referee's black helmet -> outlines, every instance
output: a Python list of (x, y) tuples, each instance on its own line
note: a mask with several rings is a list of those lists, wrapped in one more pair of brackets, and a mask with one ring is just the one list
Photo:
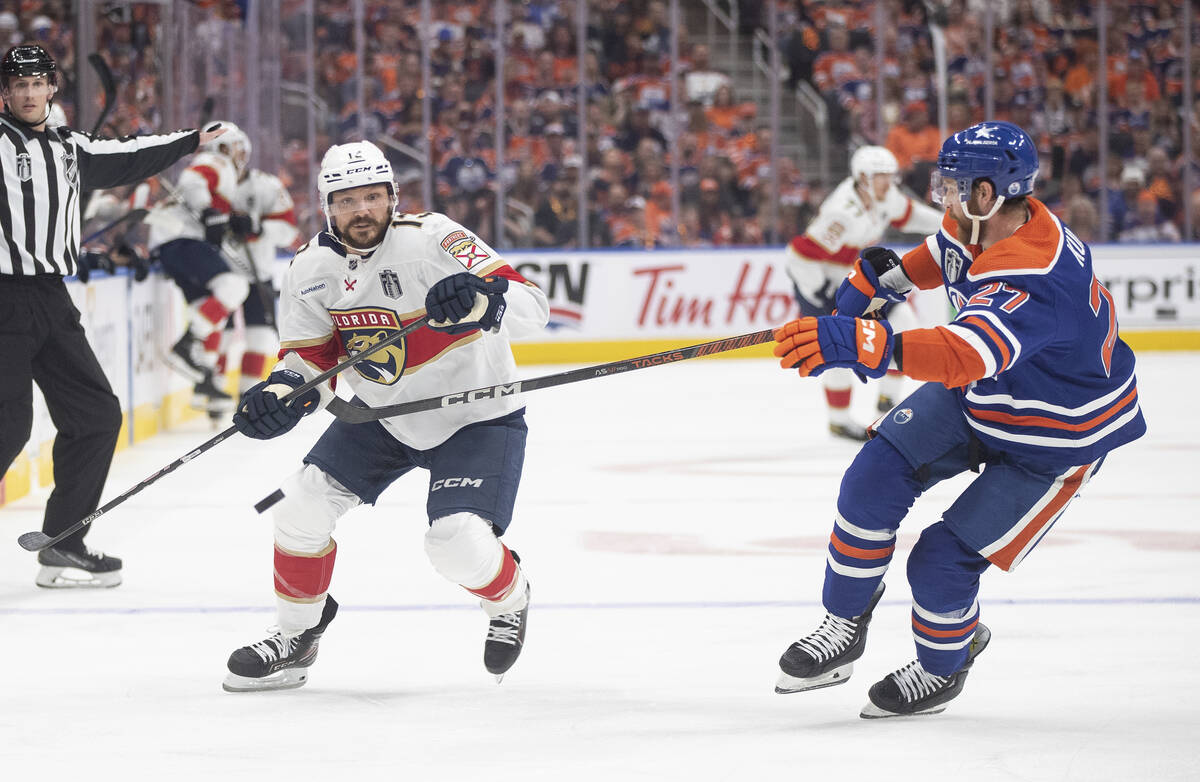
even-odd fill
[(23, 77), (43, 75), (48, 77), (51, 84), (57, 85), (57, 67), (55, 61), (42, 46), (35, 44), (21, 44), (10, 48), (0, 62), (0, 84), (7, 88), (11, 79), (15, 77)]

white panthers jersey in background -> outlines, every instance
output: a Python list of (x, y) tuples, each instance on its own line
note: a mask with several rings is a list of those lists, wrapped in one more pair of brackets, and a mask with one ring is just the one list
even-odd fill
[(191, 163), (180, 175), (176, 188), (186, 204), (186, 208), (169, 198), (155, 206), (144, 220), (150, 227), (148, 245), (151, 250), (165, 243), (179, 238), (204, 239), (204, 228), (193, 214), (197, 216), (210, 207), (229, 215), (236, 195), (238, 176), (234, 165), (225, 156), (209, 152), (200, 152), (193, 157)]
[(805, 232), (791, 241), (787, 250), (787, 271), (802, 293), (809, 299), (814, 299), (832, 282), (834, 290), (848, 272), (863, 248), (879, 243), (889, 225), (905, 233), (933, 234), (939, 230), (944, 213), (908, 196), (896, 186), (890, 188), (886, 199), (867, 207), (855, 186), (854, 180), (848, 177), (827, 197)]
[[(501, 275), (510, 281), (500, 333), (448, 334), (425, 327), (339, 375), (365, 404), (376, 407), (513, 381), (517, 376), (508, 338), (535, 333), (545, 327), (550, 312), (546, 295), (509, 266), (495, 251), (460, 225), (439, 213), (396, 215), (381, 244), (367, 258), (351, 254), (330, 233), (322, 232), (297, 253), (286, 275), (281, 295), (280, 353), (288, 367), (298, 368), (293, 353), (305, 362), (308, 377), (366, 349), (424, 314), (425, 296), (434, 283), (465, 270), (480, 276)], [(381, 421), (386, 430), (404, 444), (423, 450), (438, 445), (465, 425), (502, 416), (523, 406), (522, 397), (504, 396), (496, 399), (447, 407)]]
[[(261, 233), (243, 244), (230, 235), (223, 243), (223, 253), (239, 262), (248, 254), (253, 260), (256, 272), (254, 276), (261, 280), (271, 280), (278, 248), (290, 247), (299, 234), (293, 200), (279, 177), (253, 168), (237, 185), (232, 204), (233, 211), (248, 214), (254, 219)], [(235, 266), (236, 271), (246, 272)]]

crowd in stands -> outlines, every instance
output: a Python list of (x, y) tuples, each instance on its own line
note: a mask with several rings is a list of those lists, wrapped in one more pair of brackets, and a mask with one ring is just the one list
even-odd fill
[[(748, 245), (784, 240), (801, 230), (845, 170), (849, 153), (860, 143), (885, 144), (901, 162), (904, 184), (923, 195), (940, 142), (930, 22), (943, 26), (949, 59), (948, 126), (956, 129), (986, 118), (985, 0), (937, 0), (929, 6), (919, 0), (886, 0), (883, 56), (875, 55), (875, 0), (777, 0), (787, 87), (807, 81), (824, 97), (832, 116), (833, 181), (820, 181), (803, 161), (770, 158), (771, 138), (765, 107), (739, 97), (737, 80), (714, 66), (703, 35), (677, 35), (681, 96), (672, 96), (669, 76), (672, 43), (667, 0), (588, 0), (587, 38), (580, 63), (575, 0), (508, 0), (503, 72), (498, 72), (494, 0), (432, 0), (431, 162), (435, 173), (434, 204), (423, 203), (422, 156), (402, 153), (424, 149), (418, 0), (367, 0), (365, 7), (364, 113), (359, 113), (354, 8), (352, 0), (325, 0), (316, 4), (317, 149), (359, 136), (397, 142), (386, 146), (400, 177), (402, 210), (442, 210), (502, 246), (575, 247), (579, 241), (579, 190), (584, 187), (588, 244), (631, 248)], [(1105, 62), (1101, 68), (1094, 4), (1059, 0), (994, 1), (993, 118), (1015, 121), (1033, 134), (1044, 162), (1037, 195), (1087, 239), (1138, 242), (1200, 240), (1200, 191), (1184, 191), (1183, 126), (1188, 121), (1200, 145), (1200, 101), (1189, 118), (1183, 115), (1183, 0), (1111, 1)], [(160, 63), (154, 54), (162, 6), (136, 3), (97, 17), (97, 47), (121, 75), (121, 105), (106, 131), (124, 135), (159, 129)], [(0, 39), (44, 42), (69, 74), (76, 64), (70, 1), (0, 0)], [(309, 64), (304, 0), (278, 0), (284, 44), (282, 79), (303, 85)], [(307, 146), (300, 123), (284, 122), (282, 175), (293, 186), (298, 205), (312, 204)], [(192, 0), (208, 13), (238, 25), (246, 4), (228, 0)], [(767, 26), (764, 2), (740, 2), (742, 32)], [(674, 219), (669, 135), (678, 124), (679, 220)], [(1109, 122), (1107, 169), (1100, 171), (1099, 111)], [(497, 79), (504, 96), (503, 151), (497, 156)], [(780, 224), (771, 225), (771, 175), (779, 176)], [(496, 225), (496, 190), (504, 192), (506, 219), (501, 239)], [(70, 112), (77, 96), (68, 82), (58, 98)], [(883, 93), (876, 99), (876, 68), (883, 64)], [(1188, 209), (1193, 213), (1193, 236), (1182, 236)], [(1192, 43), (1193, 68), (1200, 74), (1200, 46)], [(586, 144), (578, 143), (582, 99)], [(1100, 108), (1101, 70), (1109, 101)], [(1192, 21), (1193, 41), (1200, 40), (1199, 15)], [(310, 208), (307, 227), (321, 224)]]

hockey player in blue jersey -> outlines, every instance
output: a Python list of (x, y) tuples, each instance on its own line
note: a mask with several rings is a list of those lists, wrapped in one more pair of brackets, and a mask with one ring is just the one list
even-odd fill
[[(984, 122), (950, 136), (941, 146), (932, 191), (947, 212), (941, 230), (902, 258), (888, 251), (864, 253), (838, 291), (836, 316), (798, 319), (777, 330), (775, 351), (784, 367), (812, 377), (834, 367), (850, 368), (867, 377), (879, 377), (891, 367), (925, 383), (884, 419), (842, 478), (822, 593), (827, 614), (817, 630), (791, 645), (782, 656), (777, 692), (788, 693), (845, 683), (864, 648), (868, 623), (884, 589), (883, 578), (894, 554), (897, 529), (918, 495), (936, 483), (969, 470), (979, 474), (935, 522), (922, 532), (907, 560), (917, 658), (873, 685), (861, 716), (871, 718), (937, 713), (961, 692), (968, 671), (991, 637), (979, 618), (979, 575), (991, 565), (1010, 572), (1032, 551), (1112, 450), (1146, 432), (1137, 397), (1133, 352), (1119, 337), (1113, 300), (1093, 274), (1090, 249), (1032, 195), (1039, 160), (1029, 134), (1009, 122)], [(894, 333), (888, 323), (863, 316), (914, 288), (944, 287), (958, 314), (949, 325)]]

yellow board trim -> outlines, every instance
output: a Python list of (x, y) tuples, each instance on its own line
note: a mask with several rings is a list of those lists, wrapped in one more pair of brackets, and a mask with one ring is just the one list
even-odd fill
[(1135, 351), (1187, 351), (1200, 350), (1200, 331), (1192, 330), (1178, 330), (1174, 331), (1120, 331), (1120, 337)]
[(22, 451), (14, 460), (12, 464), (2, 478), (3, 490), (0, 494), (0, 504), (6, 504), (17, 500), (29, 494), (32, 484), (33, 461), (26, 451)]
[(53, 440), (44, 441), (39, 445), (37, 459), (37, 478), (38, 486), (43, 488), (50, 486), (53, 482), (53, 461), (52, 456), (53, 444)]
[[(701, 338), (667, 339), (600, 342), (525, 343), (511, 345), (517, 364), (595, 363), (616, 361), (683, 348), (713, 340)], [(702, 358), (755, 358), (772, 357), (772, 343), (768, 343), (706, 356)]]

